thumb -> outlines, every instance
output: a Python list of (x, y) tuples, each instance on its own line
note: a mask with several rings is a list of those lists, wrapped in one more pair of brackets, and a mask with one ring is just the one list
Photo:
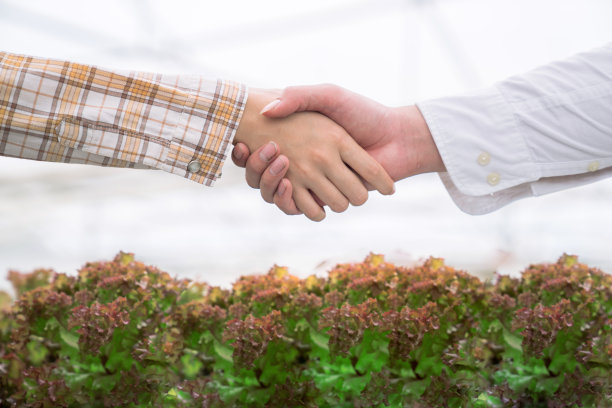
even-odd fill
[(333, 111), (338, 92), (340, 88), (334, 85), (313, 85), (311, 86), (295, 86), (285, 88), (281, 96), (264, 107), (260, 113), (265, 116), (271, 118), (282, 118), (296, 112), (305, 111), (314, 111), (319, 112), (325, 115), (329, 112)]
[(296, 110), (295, 102), (289, 100), (285, 100), (281, 98), (276, 99), (268, 104), (261, 110), (260, 114), (267, 117), (272, 118), (283, 118), (297, 111)]

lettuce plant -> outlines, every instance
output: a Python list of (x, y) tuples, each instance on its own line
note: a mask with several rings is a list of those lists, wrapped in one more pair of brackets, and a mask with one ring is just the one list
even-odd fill
[(243, 276), (227, 289), (178, 278), (134, 260), (133, 254), (121, 253), (111, 262), (87, 263), (75, 277), (44, 269), (28, 274), (8, 273), (18, 298), (14, 301), (0, 292), (0, 407), (491, 407), (612, 407), (612, 276), (578, 262), (575, 256), (564, 255), (557, 263), (529, 266), (518, 279), (502, 275), (487, 283), (444, 264), (441, 259), (431, 258), (418, 267), (397, 267), (378, 255), (369, 255), (363, 263), (338, 265), (324, 277), (296, 278), (283, 267), (274, 266), (266, 275)]

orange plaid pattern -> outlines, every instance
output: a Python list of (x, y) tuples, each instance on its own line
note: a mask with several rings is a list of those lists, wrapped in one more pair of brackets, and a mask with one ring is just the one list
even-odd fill
[[(136, 168), (155, 168), (183, 176), (199, 183), (210, 185), (221, 176), (221, 169), (241, 117), (248, 96), (244, 85), (222, 80), (210, 81), (197, 76), (176, 76), (135, 72), (125, 74), (102, 69), (98, 67), (0, 52), (0, 155), (37, 160)], [(190, 172), (187, 167), (193, 161), (200, 163), (198, 172)]]

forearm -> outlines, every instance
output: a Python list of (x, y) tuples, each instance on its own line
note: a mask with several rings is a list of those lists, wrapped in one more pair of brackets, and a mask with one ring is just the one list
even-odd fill
[(172, 76), (143, 73), (124, 74), (86, 65), (0, 53), (0, 101), (2, 108), (0, 119), (0, 155), (39, 160), (126, 167), (157, 168), (209, 185), (217, 178), (241, 116), (246, 96), (244, 86), (222, 81), (208, 81), (196, 76)]

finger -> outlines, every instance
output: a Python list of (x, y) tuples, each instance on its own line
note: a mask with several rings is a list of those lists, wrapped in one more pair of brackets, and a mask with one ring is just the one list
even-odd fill
[(348, 138), (346, 147), (342, 149), (340, 153), (343, 161), (348, 165), (367, 182), (371, 184), (375, 188), (382, 194), (387, 195), (393, 194), (395, 190), (394, 182), (381, 165), (374, 159), (353, 140)]
[(261, 176), (270, 163), (270, 161), (274, 159), (278, 153), (278, 148), (275, 142), (269, 142), (257, 149), (247, 160), (245, 177), (248, 185), (253, 188), (259, 188)]
[(325, 207), (326, 204), (316, 195), (317, 194), (311, 191), (311, 194), (317, 204), (322, 207)]
[(244, 144), (239, 142), (234, 147), (232, 151), (232, 161), (238, 166), (243, 168), (245, 167), (250, 154), (248, 147)]
[(329, 179), (342, 193), (352, 205), (359, 206), (365, 203), (368, 198), (368, 191), (361, 178), (345, 166), (335, 166), (327, 171), (330, 172), (326, 174)]
[(294, 189), (293, 197), (295, 202), (298, 209), (302, 212), (310, 219), (314, 221), (322, 221), (325, 217), (325, 213), (324, 209), (317, 204), (310, 193), (306, 188), (302, 187)]
[(291, 215), (297, 215), (302, 213), (297, 207), (292, 195), (293, 190), (291, 182), (287, 179), (283, 179), (279, 184), (278, 188), (275, 193), (273, 199), (276, 206), (280, 209), (286, 214)]
[(289, 165), (289, 160), (285, 155), (280, 155), (271, 163), (261, 176), (260, 183), (261, 195), (266, 202), (272, 203), (274, 195), (281, 181), (287, 172)]
[(349, 207), (349, 201), (338, 189), (331, 181), (325, 178), (311, 184), (311, 189), (322, 202), (329, 206), (331, 210), (337, 213), (343, 212)]
[(335, 85), (328, 84), (286, 87), (280, 98), (273, 101), (261, 110), (260, 114), (272, 118), (280, 118), (285, 117), (295, 112), (304, 111), (317, 111), (327, 115), (331, 114), (336, 107), (344, 98), (348, 91)]

